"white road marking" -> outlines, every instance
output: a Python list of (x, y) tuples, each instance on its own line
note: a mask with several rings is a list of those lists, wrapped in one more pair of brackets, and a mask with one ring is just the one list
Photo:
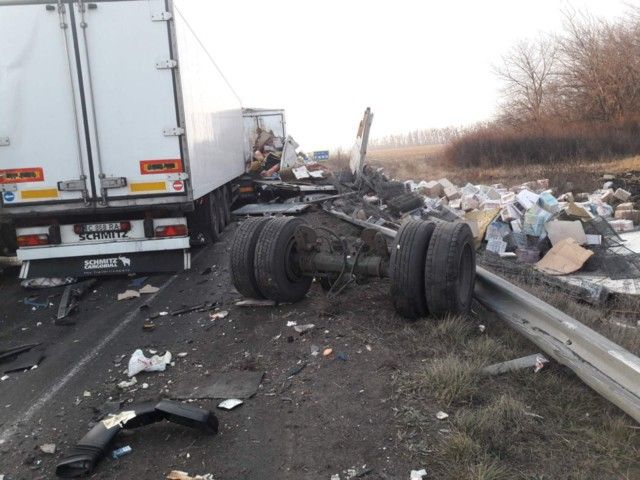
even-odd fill
[[(19, 424), (23, 424), (29, 421), (70, 381), (79, 373), (80, 373), (89, 362), (96, 358), (101, 351), (128, 325), (136, 318), (139, 312), (136, 308), (121, 322), (88, 354), (84, 357), (58, 382), (47, 391), (28, 409), (23, 413), (16, 416), (17, 420), (0, 433), (0, 445), (6, 443), (11, 437), (17, 433)], [(148, 296), (145, 303), (150, 303), (168, 287), (180, 274), (175, 274), (164, 283), (157, 292)], [(205, 251), (204, 249), (192, 256), (192, 261)]]

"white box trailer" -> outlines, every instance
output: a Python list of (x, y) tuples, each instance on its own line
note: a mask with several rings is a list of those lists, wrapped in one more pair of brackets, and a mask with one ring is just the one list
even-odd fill
[[(18, 257), (23, 263), (20, 277), (109, 274), (139, 272), (172, 271), (190, 267), (188, 220), (206, 226), (213, 239), (229, 219), (233, 180), (245, 172), (246, 164), (242, 104), (191, 28), (181, 10), (182, 0), (61, 0), (0, 0), (0, 171), (1, 215), (12, 219), (17, 229)], [(194, 3), (188, 6), (191, 13), (198, 5)]]

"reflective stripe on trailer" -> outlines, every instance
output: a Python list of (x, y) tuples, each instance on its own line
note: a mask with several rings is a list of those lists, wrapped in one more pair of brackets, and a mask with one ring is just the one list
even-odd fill
[(59, 197), (59, 192), (57, 188), (46, 188), (42, 189), (25, 190), (19, 191), (21, 200), (25, 200), (51, 199)]
[(160, 191), (167, 191), (166, 181), (160, 181), (158, 182), (148, 182), (130, 183), (130, 192), (137, 192)]

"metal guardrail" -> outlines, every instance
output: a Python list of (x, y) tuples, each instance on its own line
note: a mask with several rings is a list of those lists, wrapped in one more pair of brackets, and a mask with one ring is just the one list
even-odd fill
[[(640, 358), (568, 315), (504, 279), (480, 267), (476, 267), (475, 295), (478, 301), (539, 347), (558, 362), (570, 368), (582, 381), (640, 423)], [(396, 236), (395, 230), (353, 218), (341, 212), (330, 209), (329, 213), (348, 222), (364, 228), (373, 228), (392, 238)]]

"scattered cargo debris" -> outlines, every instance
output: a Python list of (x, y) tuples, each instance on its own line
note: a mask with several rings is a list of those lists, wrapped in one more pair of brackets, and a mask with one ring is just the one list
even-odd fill
[(55, 454), (56, 450), (56, 445), (53, 443), (46, 443), (48, 444), (44, 444), (39, 447), (42, 452), (46, 454)]
[(94, 287), (97, 282), (97, 279), (89, 279), (74, 285), (72, 284), (66, 286), (64, 290), (60, 301), (56, 318), (56, 324), (68, 324), (72, 322), (62, 321), (73, 313), (77, 309), (79, 300), (83, 297), (88, 290)]
[(489, 375), (497, 375), (508, 372), (513, 371), (530, 368), (533, 368), (536, 373), (542, 369), (544, 365), (548, 363), (548, 359), (541, 354), (535, 354), (512, 360), (490, 365), (482, 369), (482, 372)]
[(245, 307), (266, 307), (275, 306), (276, 302), (272, 300), (266, 299), (254, 299), (248, 298), (250, 299), (246, 299), (240, 300), (235, 303), (236, 306)]
[(37, 368), (45, 356), (44, 352), (42, 347), (37, 347), (35, 348), (17, 355), (15, 359), (7, 364), (3, 364), (0, 370), (4, 373), (9, 373), (28, 370)]
[(426, 469), (421, 469), (419, 470), (411, 470), (410, 475), (410, 480), (422, 480), (427, 474)]
[(133, 377), (141, 372), (151, 372), (164, 371), (167, 365), (171, 363), (172, 356), (170, 352), (167, 350), (163, 356), (154, 355), (150, 358), (146, 357), (141, 349), (137, 349), (133, 353), (130, 358), (128, 365), (127, 374), (130, 378)]
[(127, 445), (128, 446), (121, 447), (112, 451), (111, 456), (112, 459), (116, 460), (131, 453), (132, 453), (133, 450), (132, 450), (131, 446)]
[(59, 278), (55, 277), (52, 278), (48, 277), (38, 277), (24, 280), (21, 282), (21, 286), (25, 288), (35, 289), (56, 287), (68, 285), (77, 282), (77, 277), (63, 277)]
[(174, 470), (167, 475), (166, 480), (215, 480), (212, 474), (208, 473), (209, 474), (191, 476), (186, 472), (182, 471)]
[(94, 426), (56, 467), (56, 475), (63, 478), (73, 478), (88, 475), (92, 473), (97, 463), (105, 456), (117, 434), (124, 428), (131, 429), (165, 420), (200, 430), (204, 433), (215, 434), (218, 430), (218, 421), (213, 412), (196, 407), (166, 400), (158, 402), (149, 402), (126, 406), (127, 410), (122, 411), (116, 415), (108, 416)]
[(176, 385), (176, 393), (171, 394), (172, 398), (179, 399), (246, 399), (251, 397), (256, 394), (264, 376), (264, 372), (241, 371), (212, 374), (212, 380), (207, 386), (198, 386), (194, 388), (182, 388)]
[(217, 405), (217, 408), (224, 410), (232, 410), (236, 408), (244, 403), (242, 400), (238, 399), (228, 399), (221, 402)]

